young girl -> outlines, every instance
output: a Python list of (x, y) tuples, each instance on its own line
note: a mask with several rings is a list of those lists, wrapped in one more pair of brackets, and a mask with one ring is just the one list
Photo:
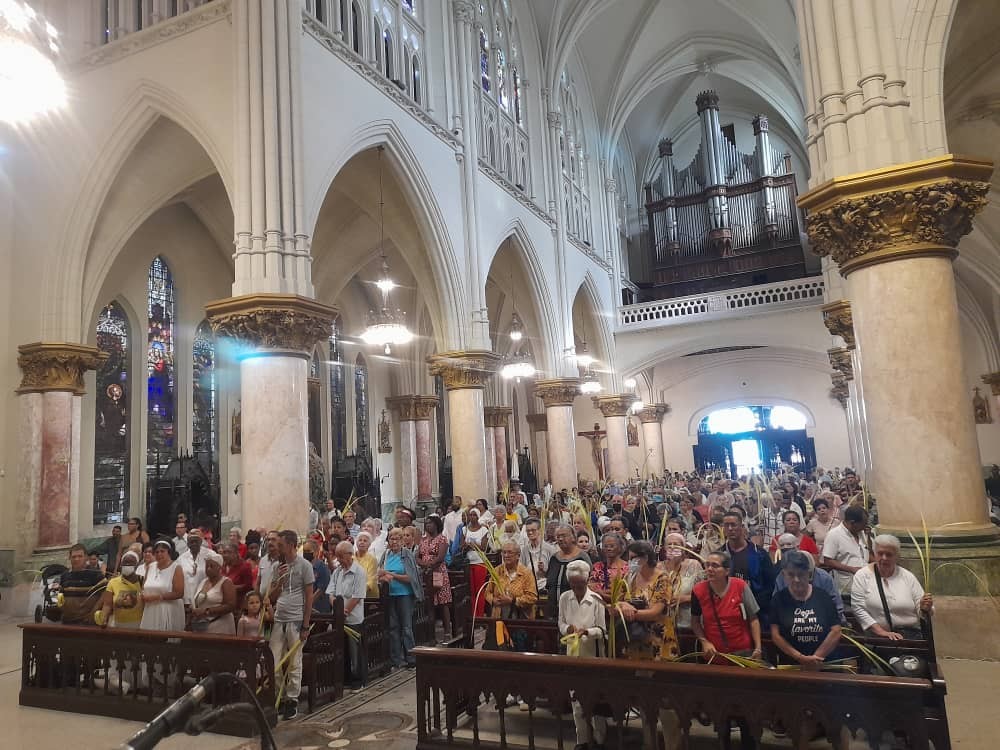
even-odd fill
[(264, 606), (261, 596), (257, 591), (250, 591), (245, 598), (245, 612), (238, 622), (236, 635), (243, 637), (264, 637), (264, 632), (261, 627), (261, 618), (265, 624), (271, 621), (270, 605)]

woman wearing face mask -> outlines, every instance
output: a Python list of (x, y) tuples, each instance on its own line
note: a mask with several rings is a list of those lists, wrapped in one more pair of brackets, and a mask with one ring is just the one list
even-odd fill
[(620, 578), (625, 578), (629, 573), (629, 563), (622, 559), (625, 551), (625, 543), (622, 537), (614, 533), (605, 533), (601, 539), (601, 549), (603, 560), (594, 564), (591, 574), (589, 584), (592, 590), (599, 594), (606, 602), (610, 602), (610, 596), (614, 580)]
[(671, 588), (674, 592), (677, 605), (676, 626), (683, 628), (691, 628), (691, 593), (695, 584), (704, 578), (704, 570), (699, 562), (688, 554), (683, 533), (677, 531), (668, 533), (666, 539), (665, 560), (659, 565), (669, 579)]
[(128, 629), (138, 629), (142, 617), (143, 609), (141, 598), (141, 580), (136, 573), (138, 558), (135, 552), (127, 551), (121, 558), (120, 573), (109, 581), (102, 597), (101, 608), (95, 614), (95, 622), (101, 627), (108, 627)]

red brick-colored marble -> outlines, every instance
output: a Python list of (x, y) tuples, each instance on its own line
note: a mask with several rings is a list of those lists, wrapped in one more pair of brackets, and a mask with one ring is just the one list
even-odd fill
[(432, 490), (430, 428), (430, 420), (419, 420), (415, 422), (416, 432), (416, 458), (417, 492), (418, 498), (422, 500), (430, 498)]
[(72, 435), (72, 404), (73, 394), (68, 392), (48, 392), (43, 395), (42, 453), (41, 462), (41, 489), (39, 498), (38, 531), (38, 546), (43, 548), (70, 545), (71, 474), (73, 450)]

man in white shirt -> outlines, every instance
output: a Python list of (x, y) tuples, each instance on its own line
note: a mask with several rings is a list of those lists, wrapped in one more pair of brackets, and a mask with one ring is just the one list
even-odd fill
[(367, 531), (371, 536), (371, 544), (369, 548), (369, 552), (379, 564), (386, 549), (386, 538), (382, 531), (382, 523), (381, 519), (372, 517), (365, 520), (361, 525), (363, 531)]
[(519, 523), (523, 524), (528, 516), (527, 507), (527, 495), (522, 491), (520, 482), (512, 481), (511, 488), (508, 499), (508, 509), (518, 516)]
[(206, 577), (205, 568), (206, 550), (203, 550), (203, 541), (201, 532), (196, 529), (188, 533), (186, 538), (187, 550), (179, 556), (177, 561), (183, 572), (184, 578), (184, 602), (186, 607), (191, 607), (193, 599)]
[(266, 546), (266, 556), (260, 559), (258, 569), (258, 591), (263, 594), (267, 591), (271, 579), (280, 562), (280, 558), (277, 544), (278, 532), (272, 531), (267, 533)]
[(187, 533), (187, 525), (185, 520), (178, 519), (175, 528), (175, 535), (172, 539), (176, 553), (179, 555), (187, 551), (188, 547), (186, 539)]
[[(344, 604), (345, 624), (360, 633), (364, 618), (364, 603), (367, 586), (367, 574), (354, 557), (354, 548), (349, 542), (343, 541), (336, 546), (335, 555), (339, 565), (333, 572), (325, 592), (329, 597), (332, 606), (337, 597), (342, 597)], [(361, 653), (361, 645), (359, 641), (350, 637), (345, 639), (348, 655), (350, 675), (349, 688), (355, 690), (363, 688), (366, 682), (367, 674), (366, 656)]]
[(443, 530), (446, 537), (450, 543), (454, 541), (458, 529), (462, 522), (462, 497), (457, 495), (452, 498), (451, 509), (443, 518)]
[(524, 524), (524, 540), (522, 541), (520, 563), (533, 572), (538, 592), (546, 591), (547, 579), (546, 575), (550, 558), (555, 551), (556, 547), (544, 541), (541, 535), (540, 520), (530, 517)]
[(870, 539), (866, 530), (867, 522), (867, 513), (862, 507), (850, 506), (844, 512), (844, 519), (841, 525), (834, 528), (827, 534), (822, 551), (823, 566), (831, 571), (838, 586), (838, 590), (843, 594), (850, 594), (854, 574), (870, 562)]

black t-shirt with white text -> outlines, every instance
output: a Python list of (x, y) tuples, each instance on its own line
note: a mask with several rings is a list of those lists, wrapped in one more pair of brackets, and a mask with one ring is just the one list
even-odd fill
[(771, 600), (770, 623), (778, 625), (781, 636), (803, 655), (813, 655), (826, 638), (832, 628), (840, 624), (838, 614), (831, 598), (828, 593), (813, 587), (810, 597), (805, 602), (794, 599), (787, 588), (775, 594)]

